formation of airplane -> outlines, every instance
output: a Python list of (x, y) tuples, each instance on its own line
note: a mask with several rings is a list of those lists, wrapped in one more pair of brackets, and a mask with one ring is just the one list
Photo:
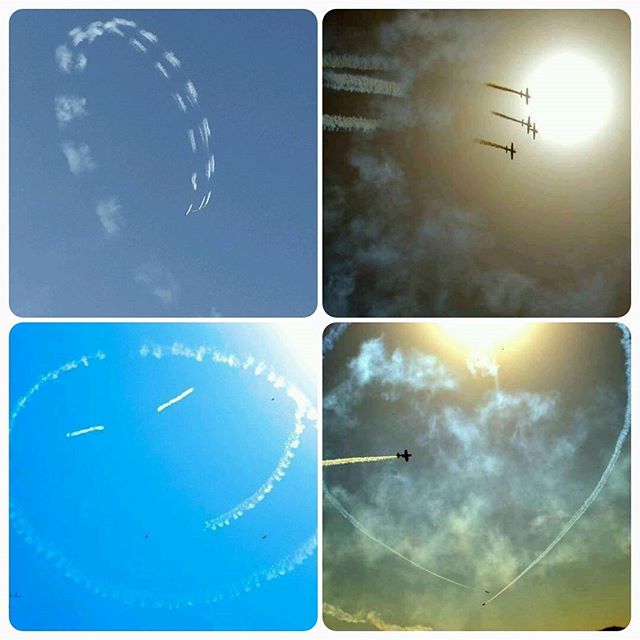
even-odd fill
[(409, 462), (409, 458), (412, 456), (411, 452), (410, 454), (406, 448), (402, 454), (398, 452), (397, 455), (396, 453), (398, 459), (403, 458), (404, 458), (405, 462)]
[[(519, 119), (493, 110), (491, 113), (504, 119), (517, 123), (526, 128), (528, 134), (532, 134), (534, 141), (539, 131), (536, 126), (535, 122), (531, 123), (531, 116), (528, 116), (526, 122), (523, 118)], [(488, 87), (499, 90), (512, 93), (524, 98), (527, 105), (532, 97), (527, 86), (524, 91), (491, 83), (485, 83)], [(508, 147), (500, 145), (479, 139), (473, 141), (486, 145), (504, 149), (511, 156), (512, 161), (516, 152), (513, 143)]]

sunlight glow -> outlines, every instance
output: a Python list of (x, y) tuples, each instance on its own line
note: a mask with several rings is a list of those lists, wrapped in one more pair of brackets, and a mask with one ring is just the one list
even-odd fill
[(536, 68), (526, 82), (531, 94), (530, 108), (532, 117), (540, 131), (541, 138), (565, 146), (572, 146), (582, 143), (591, 138), (603, 127), (610, 115), (612, 108), (612, 92), (610, 83), (604, 72), (591, 59), (571, 52), (566, 52), (549, 57)]
[(474, 322), (472, 323), (453, 323), (439, 326), (440, 333), (456, 346), (460, 347), (468, 353), (493, 355), (497, 351), (521, 337), (531, 326), (518, 322), (500, 322), (482, 323)]

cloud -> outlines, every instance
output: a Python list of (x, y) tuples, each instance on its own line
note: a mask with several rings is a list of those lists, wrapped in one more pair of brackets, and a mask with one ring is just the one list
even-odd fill
[(78, 175), (84, 172), (92, 171), (97, 166), (92, 158), (91, 151), (88, 145), (84, 143), (77, 144), (67, 141), (62, 143), (61, 148), (67, 160), (70, 170), (74, 175)]
[(134, 273), (134, 279), (137, 284), (141, 285), (160, 301), (163, 306), (168, 306), (174, 304), (177, 299), (179, 291), (179, 284), (177, 280), (167, 268), (155, 262), (147, 262), (138, 267)]
[(347, 623), (356, 625), (369, 625), (378, 630), (385, 631), (429, 631), (434, 630), (430, 627), (424, 626), (415, 626), (405, 627), (400, 625), (387, 623), (376, 611), (359, 611), (353, 615), (335, 605), (325, 602), (323, 605), (323, 614)]
[(124, 221), (122, 214), (122, 208), (116, 198), (112, 196), (112, 197), (99, 201), (96, 208), (96, 213), (107, 235), (112, 236), (118, 232), (122, 228)]
[(87, 65), (87, 59), (85, 55), (81, 53), (77, 54), (71, 51), (67, 45), (61, 45), (56, 48), (55, 54), (55, 58), (58, 69), (64, 73), (71, 73), (74, 71), (83, 71)]
[(83, 117), (87, 115), (86, 106), (87, 98), (76, 96), (63, 96), (56, 96), (54, 100), (55, 112), (57, 123), (60, 128), (64, 128), (67, 124), (75, 119)]

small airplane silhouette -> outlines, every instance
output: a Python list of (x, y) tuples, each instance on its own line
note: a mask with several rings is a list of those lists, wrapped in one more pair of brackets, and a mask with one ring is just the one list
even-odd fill
[(144, 536), (145, 539), (148, 539), (149, 538), (149, 534), (147, 533), (145, 533)]
[(510, 153), (511, 155), (511, 160), (515, 159), (514, 158), (514, 154), (516, 153), (513, 142), (512, 141), (510, 147), (505, 146), (504, 148), (506, 153)]
[(267, 534), (266, 534), (262, 536), (262, 538), (263, 540), (267, 538)]
[(531, 97), (528, 90), (528, 86), (525, 91), (525, 92), (520, 91), (518, 92), (520, 96), (525, 98), (527, 106), (529, 104), (529, 100)]
[(529, 115), (526, 122), (522, 119), (521, 121), (521, 125), (526, 127), (527, 129), (527, 134), (533, 132), (533, 139), (535, 140), (536, 135), (539, 131), (536, 127), (535, 122), (531, 124), (531, 119)]
[(398, 452), (397, 455), (396, 453), (398, 459), (403, 458), (404, 458), (405, 462), (408, 462), (410, 457), (413, 456), (407, 450), (406, 448), (402, 454)]
[(490, 594), (490, 591), (486, 590), (483, 591), (487, 594)]

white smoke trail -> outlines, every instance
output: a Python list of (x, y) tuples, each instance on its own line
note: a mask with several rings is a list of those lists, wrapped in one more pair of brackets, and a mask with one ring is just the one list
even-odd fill
[(102, 425), (98, 425), (74, 431), (68, 432), (65, 434), (67, 438), (75, 437), (97, 431), (102, 431), (106, 428)]
[(366, 612), (360, 611), (355, 614), (352, 614), (332, 604), (325, 602), (323, 605), (323, 613), (343, 622), (351, 624), (368, 624), (381, 631), (431, 631), (432, 627), (418, 626), (413, 626), (407, 627), (386, 622), (381, 617), (377, 612), (373, 611)]
[(155, 67), (161, 74), (164, 78), (169, 79), (169, 75), (166, 69), (163, 64), (159, 62), (155, 62)]
[(349, 132), (356, 131), (369, 132), (378, 130), (380, 127), (380, 121), (376, 119), (370, 119), (359, 117), (336, 115), (331, 115), (325, 114), (323, 117), (323, 130), (331, 132)]
[(348, 69), (352, 69), (364, 71), (374, 70), (387, 71), (394, 68), (394, 60), (388, 57), (377, 55), (359, 55), (347, 54), (325, 53), (323, 56), (323, 68)]
[(483, 604), (489, 604), (495, 600), (518, 581), (550, 553), (584, 514), (597, 498), (612, 472), (620, 455), (622, 447), (630, 430), (631, 418), (631, 352), (630, 335), (626, 325), (617, 324), (622, 333), (621, 341), (625, 354), (625, 366), (627, 385), (627, 401), (623, 426), (618, 436), (611, 456), (600, 478), (591, 493), (563, 527), (558, 534), (541, 553), (514, 578), (499, 591)]
[(188, 132), (188, 136), (191, 148), (193, 152), (196, 152), (197, 147), (196, 144), (195, 135), (193, 129), (189, 129)]
[(373, 542), (381, 546), (391, 553), (405, 561), (414, 567), (439, 579), (466, 589), (473, 589), (468, 585), (464, 584), (439, 574), (412, 560), (373, 535), (369, 533), (361, 523), (345, 509), (343, 505), (333, 496), (325, 485), (323, 491), (325, 497), (335, 509), (357, 529)]
[[(39, 535), (19, 509), (10, 499), (9, 504), (9, 519), (13, 528), (37, 553), (41, 554), (69, 579), (95, 595), (113, 600), (131, 606), (151, 606), (173, 610), (192, 607), (196, 604), (213, 604), (250, 592), (261, 586), (263, 581), (271, 581), (288, 575), (313, 555), (317, 547), (317, 537), (315, 533), (292, 552), (271, 565), (234, 584), (218, 589), (216, 593), (206, 592), (182, 597), (158, 595), (154, 592), (123, 588), (114, 588), (103, 582), (87, 576), (73, 566), (65, 555)], [(34, 395), (47, 383), (58, 379), (66, 373), (89, 367), (93, 361), (102, 361), (107, 357), (101, 350), (92, 355), (85, 355), (41, 376), (18, 401), (10, 415), (9, 426), (9, 436), (15, 427), (15, 422)], [(241, 363), (235, 356), (228, 356), (209, 350), (214, 360), (232, 367), (241, 367), (245, 370), (251, 369), (256, 359), (250, 358)], [(259, 376), (267, 370), (267, 366), (262, 361), (255, 366)], [(192, 354), (196, 360), (202, 361), (204, 355), (202, 347)], [(310, 408), (305, 418), (316, 421), (317, 417)], [(153, 355), (158, 358), (162, 356), (162, 350), (154, 346)], [(272, 372), (268, 376), (278, 382), (283, 379)], [(151, 351), (143, 348), (140, 355), (149, 355)], [(183, 355), (191, 357), (188, 349)], [(90, 430), (101, 430), (99, 425)]]
[(323, 73), (323, 84), (330, 89), (338, 91), (342, 91), (383, 95), (394, 97), (403, 97), (404, 91), (400, 84), (396, 82), (363, 75), (357, 75), (345, 73), (337, 73), (326, 69)]
[(181, 64), (180, 60), (178, 59), (172, 51), (166, 51), (163, 53), (163, 57), (176, 69), (180, 68)]
[[(114, 35), (124, 39), (136, 51), (149, 57), (154, 68), (173, 85), (179, 84), (186, 92), (184, 97), (174, 89), (171, 94), (181, 111), (186, 114), (191, 110), (201, 114), (198, 104), (198, 93), (193, 82), (180, 73), (181, 62), (173, 52), (160, 47), (158, 36), (149, 31), (138, 29), (135, 22), (120, 18), (113, 18), (105, 22), (95, 21), (84, 28), (76, 27), (69, 32), (67, 43), (60, 45), (55, 52), (56, 65), (64, 73), (69, 74), (75, 71), (83, 71), (87, 65), (87, 57), (81, 49), (91, 44), (99, 37), (105, 35)], [(202, 150), (204, 157), (201, 162), (207, 176), (195, 190), (194, 199), (190, 204), (190, 210), (194, 210), (197, 201), (201, 203), (196, 210), (201, 210), (208, 205), (207, 194), (211, 192), (210, 185), (213, 173), (209, 168), (211, 153), (209, 147), (210, 133), (205, 133), (206, 141)], [(93, 162), (75, 163), (71, 162), (78, 157), (78, 153), (72, 154), (72, 158), (65, 152), (72, 171), (76, 174), (94, 167)], [(170, 74), (165, 62), (177, 73)], [(199, 117), (200, 122), (206, 121)]]
[(299, 446), (308, 421), (316, 426), (317, 412), (305, 395), (296, 385), (290, 383), (263, 362), (259, 362), (252, 356), (242, 359), (232, 354), (224, 354), (209, 347), (201, 346), (194, 349), (179, 343), (174, 343), (170, 346), (143, 345), (139, 352), (142, 357), (150, 356), (159, 360), (166, 356), (187, 358), (199, 362), (210, 361), (222, 364), (235, 369), (251, 372), (256, 376), (264, 376), (274, 389), (281, 390), (295, 403), (294, 426), (285, 441), (282, 454), (271, 474), (252, 494), (227, 511), (205, 522), (205, 527), (213, 531), (232, 524), (264, 501), (274, 488), (285, 476)]
[(9, 426), (9, 434), (12, 431), (15, 421), (34, 394), (38, 392), (44, 384), (59, 379), (65, 373), (79, 369), (81, 367), (89, 367), (92, 361), (102, 361), (107, 357), (101, 350), (92, 355), (84, 355), (77, 359), (66, 363), (57, 369), (51, 371), (41, 376), (35, 384), (28, 390), (26, 394), (17, 400), (16, 407), (10, 415)]
[(194, 391), (194, 387), (190, 387), (190, 388), (181, 393), (173, 398), (162, 404), (157, 407), (157, 412), (159, 413), (171, 406), (182, 400), (188, 396)]
[(392, 460), (396, 460), (398, 456), (392, 455), (387, 456), (379, 456), (359, 457), (336, 459), (322, 460), (322, 466), (333, 466), (349, 464), (368, 463)]

